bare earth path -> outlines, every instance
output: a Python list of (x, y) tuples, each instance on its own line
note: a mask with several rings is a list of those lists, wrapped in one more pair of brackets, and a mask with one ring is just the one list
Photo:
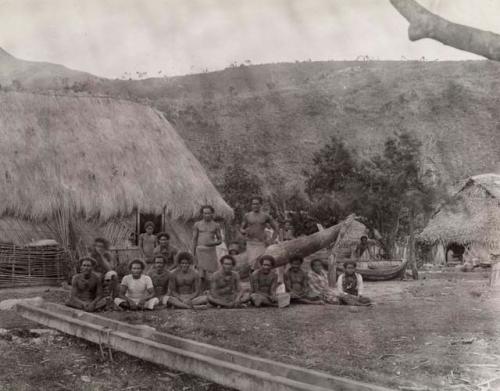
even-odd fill
[[(500, 390), (500, 296), (488, 293), (486, 273), (464, 273), (417, 281), (399, 281), (367, 283), (367, 291), (378, 303), (372, 308), (353, 308), (337, 306), (296, 306), (281, 310), (273, 309), (257, 309), (185, 311), (171, 310), (140, 313), (107, 313), (106, 316), (134, 323), (150, 324), (162, 331), (244, 352), (335, 374), (398, 388), (458, 390)], [(109, 363), (106, 355), (103, 359), (98, 347), (65, 336), (56, 336), (47, 349), (44, 339), (38, 345), (28, 344), (30, 349), (43, 351), (48, 362), (54, 361), (59, 375), (66, 369), (72, 372), (73, 359), (57, 360), (54, 356), (61, 352), (60, 343), (70, 354), (86, 356), (87, 368), (95, 367), (94, 371), (87, 369), (88, 375), (79, 372), (67, 379), (89, 376), (90, 382), (77, 389), (125, 389), (112, 381), (125, 381), (131, 389), (152, 386), (152, 382), (143, 378), (165, 378), (157, 389), (216, 390), (218, 386), (187, 376), (164, 375), (168, 370), (116, 353), (113, 358), (121, 364)], [(28, 385), (32, 385), (32, 376), (38, 376), (49, 385), (55, 384), (36, 364), (44, 361), (36, 359), (34, 353), (26, 354), (11, 342), (0, 338), (0, 350), (27, 367), (5, 364), (0, 364), (0, 390), (7, 389), (8, 380), (19, 379), (22, 373)], [(10, 311), (0, 312), (0, 328), (36, 328)], [(48, 300), (61, 301), (65, 292), (57, 291), (41, 292)], [(0, 300), (12, 296), (0, 291)]]

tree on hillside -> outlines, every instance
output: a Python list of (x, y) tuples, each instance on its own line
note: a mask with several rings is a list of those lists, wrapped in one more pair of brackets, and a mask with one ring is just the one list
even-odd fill
[(227, 166), (223, 175), (222, 183), (220, 184), (219, 189), (227, 203), (234, 209), (235, 217), (234, 223), (241, 224), (244, 213), (249, 207), (252, 196), (262, 196), (261, 183), (258, 177), (246, 170), (236, 157), (233, 159), (234, 163)]
[(413, 242), (415, 227), (415, 217), (420, 214), (429, 212), (436, 192), (422, 181), (420, 173), (420, 142), (409, 133), (401, 132), (386, 141), (382, 153), (362, 162), (356, 162), (351, 153), (342, 142), (335, 138), (314, 156), (314, 171), (309, 174), (307, 180), (307, 191), (311, 196), (316, 197), (326, 194), (335, 194), (335, 197), (349, 201), (345, 206), (345, 213), (353, 212), (365, 218), (368, 227), (379, 231), (382, 236), (381, 243), (389, 256), (393, 258), (393, 253), (397, 240), (410, 233), (410, 262), (416, 278), (416, 268), (414, 264)]

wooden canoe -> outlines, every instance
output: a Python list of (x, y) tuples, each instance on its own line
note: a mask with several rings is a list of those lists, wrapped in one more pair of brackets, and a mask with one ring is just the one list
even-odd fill
[[(373, 268), (367, 269), (357, 269), (356, 272), (362, 275), (364, 281), (383, 281), (395, 279), (401, 276), (404, 271), (406, 267), (406, 260), (399, 265), (388, 267)], [(344, 272), (343, 264), (337, 264), (337, 276)]]

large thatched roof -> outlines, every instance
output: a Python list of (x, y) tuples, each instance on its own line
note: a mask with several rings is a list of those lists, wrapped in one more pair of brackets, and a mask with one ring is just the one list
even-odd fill
[(500, 243), (500, 175), (494, 174), (483, 174), (469, 178), (448, 203), (444, 205), (437, 211), (419, 237), (419, 241), (432, 242), (440, 241), (446, 243), (455, 242), (461, 244), (479, 243), (490, 246)]
[(0, 94), (0, 214), (39, 220), (52, 217), (64, 205), (86, 218), (99, 218), (102, 222), (114, 217), (130, 215), (136, 206), (145, 211), (161, 213), (164, 206), (173, 219), (181, 218), (186, 219), (191, 218), (197, 214), (201, 205), (208, 203), (214, 206), (218, 215), (228, 218), (232, 217), (232, 209), (227, 205), (208, 178), (202, 167), (167, 120), (162, 115), (150, 108), (139, 104), (102, 97), (60, 96), (10, 92)]

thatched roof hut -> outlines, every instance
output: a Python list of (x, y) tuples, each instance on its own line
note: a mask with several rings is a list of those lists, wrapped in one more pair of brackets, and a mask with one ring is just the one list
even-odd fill
[(177, 240), (186, 243), (189, 230), (184, 223), (198, 214), (200, 206), (207, 203), (214, 207), (217, 215), (229, 220), (234, 214), (210, 181), (202, 167), (167, 120), (152, 108), (132, 102), (101, 97), (47, 95), (9, 92), (0, 94), (0, 217), (0, 241), (9, 241), (20, 244), (39, 239), (54, 238), (64, 245), (71, 241), (71, 235), (84, 238), (108, 232), (123, 233), (124, 222), (135, 225), (135, 212), (138, 208), (142, 211), (169, 216), (167, 223)]
[(483, 174), (468, 178), (465, 182), (447, 203), (441, 206), (436, 212), (418, 238), (421, 241), (431, 244), (440, 243), (445, 246), (454, 243), (464, 246), (468, 246), (472, 244), (477, 244), (491, 249), (500, 247), (500, 175), (494, 174)]

